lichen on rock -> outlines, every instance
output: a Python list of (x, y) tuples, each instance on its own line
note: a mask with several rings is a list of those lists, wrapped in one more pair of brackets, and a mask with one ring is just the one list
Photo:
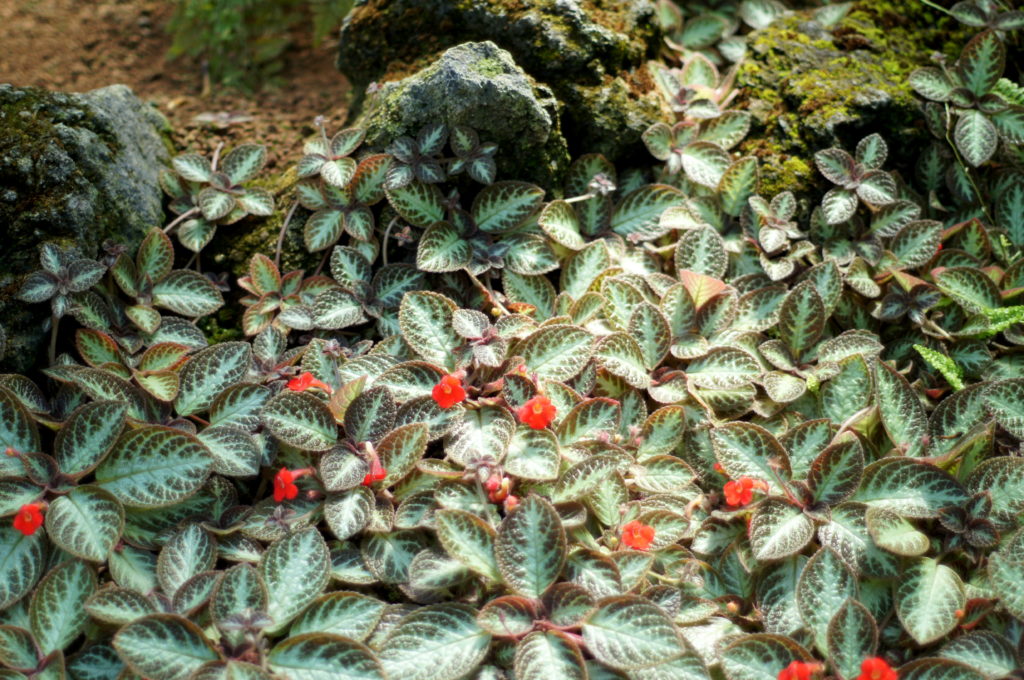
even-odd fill
[(136, 247), (148, 229), (163, 222), (162, 193), (158, 184), (158, 172), (170, 159), (169, 126), (155, 109), (138, 99), (127, 86), (116, 85), (81, 94), (63, 93), (0, 84), (0, 226), (5, 238), (5, 255), (0, 261), (0, 315), (8, 335), (8, 349), (0, 364), (8, 369), (23, 370), (33, 363), (42, 333), (41, 319), (47, 314), (44, 306), (27, 306), (14, 299), (23, 275), (38, 268), (38, 245), (48, 239), (74, 245), (86, 256), (95, 256), (106, 239)]

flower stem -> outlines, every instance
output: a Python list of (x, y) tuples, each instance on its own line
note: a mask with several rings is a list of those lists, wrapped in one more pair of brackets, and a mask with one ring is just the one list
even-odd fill
[(193, 207), (176, 218), (163, 229), (165, 234), (170, 232), (174, 227), (191, 217), (200, 212), (199, 207)]
[(292, 205), (285, 217), (279, 234), (276, 246), (274, 263), (280, 270), (280, 263), (282, 254), (283, 244), (286, 232), (295, 211), (299, 205), (297, 201), (292, 204)]
[(58, 329), (60, 318), (54, 314), (51, 314), (51, 334), (48, 352), (49, 365), (52, 366), (55, 364), (57, 340), (58, 336)]

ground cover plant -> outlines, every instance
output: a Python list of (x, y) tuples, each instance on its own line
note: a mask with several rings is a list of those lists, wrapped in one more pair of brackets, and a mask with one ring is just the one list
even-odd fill
[[(295, 200), (280, 206), (258, 184), (266, 149), (250, 143), (211, 156), (179, 154), (161, 179), (174, 219), (152, 230), (136, 253), (112, 243), (96, 260), (62, 245), (45, 244), (19, 295), (51, 309), (50, 363), (38, 377), (0, 375), (0, 678), (375, 679), (994, 680), (1019, 676), (1024, 638), (1024, 353), (1024, 169), (1024, 94), (1002, 74), (1024, 16), (985, 1), (957, 4), (950, 13), (977, 30), (957, 60), (912, 75), (934, 142), (908, 177), (890, 171), (885, 134), (869, 134), (851, 149), (820, 149), (813, 162), (832, 187), (806, 212), (792, 193), (758, 194), (758, 158), (734, 153), (751, 128), (750, 113), (734, 108), (727, 64), (743, 55), (741, 22), (755, 28), (787, 10), (771, 2), (744, 2), (731, 14), (686, 19), (665, 8), (683, 59), (656, 72), (678, 116), (646, 131), (650, 167), (618, 168), (596, 153), (576, 159), (560, 192), (496, 176), (495, 146), (469, 128), (434, 123), (380, 151), (363, 149), (364, 131), (320, 129), (295, 162)], [(280, 241), (250, 259), (247, 275), (226, 282), (198, 270), (217, 226), (277, 213), (302, 220), (306, 249), (323, 257), (316, 271), (281, 271)], [(227, 310), (238, 325), (235, 339), (210, 344), (203, 320)]]

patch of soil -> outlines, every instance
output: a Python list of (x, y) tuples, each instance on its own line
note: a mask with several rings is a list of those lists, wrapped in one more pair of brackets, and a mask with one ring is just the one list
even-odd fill
[(312, 122), (318, 115), (327, 118), (329, 130), (338, 130), (347, 115), (350, 86), (333, 65), (338, 45), (334, 39), (314, 48), (310, 24), (299, 25), (293, 35), (293, 43), (284, 55), (280, 87), (268, 87), (252, 95), (214, 90), (204, 97), (201, 65), (184, 58), (169, 61), (166, 56), (172, 40), (165, 28), (176, 4), (171, 0), (0, 0), (0, 82), (58, 90), (81, 92), (120, 82), (131, 87), (140, 97), (155, 104), (170, 121), (178, 148), (210, 153), (221, 141), (229, 148), (241, 142), (258, 142), (268, 145), (269, 167), (292, 164), (301, 154), (302, 142), (315, 131)]

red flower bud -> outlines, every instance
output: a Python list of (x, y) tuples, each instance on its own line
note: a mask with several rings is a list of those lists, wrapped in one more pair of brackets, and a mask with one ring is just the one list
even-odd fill
[(290, 390), (299, 392), (314, 388), (320, 389), (328, 394), (332, 392), (332, 388), (325, 383), (315, 378), (309, 371), (303, 373), (299, 376), (288, 381), (286, 387)]

